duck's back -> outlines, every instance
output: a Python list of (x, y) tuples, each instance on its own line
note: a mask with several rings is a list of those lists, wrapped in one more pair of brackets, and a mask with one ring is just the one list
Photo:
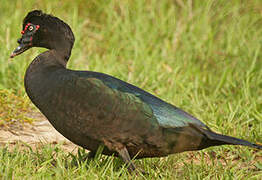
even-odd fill
[(94, 78), (99, 80), (105, 85), (109, 88), (116, 90), (122, 93), (127, 93), (135, 96), (143, 102), (147, 104), (153, 111), (153, 114), (156, 118), (158, 122), (161, 127), (170, 128), (181, 127), (188, 126), (188, 123), (192, 123), (197, 125), (200, 126), (206, 127), (207, 126), (194, 117), (182, 110), (170, 104), (151, 94), (133, 85), (116, 78), (109, 75), (97, 72), (87, 71), (74, 71), (72, 72), (76, 74), (80, 77), (87, 78)]

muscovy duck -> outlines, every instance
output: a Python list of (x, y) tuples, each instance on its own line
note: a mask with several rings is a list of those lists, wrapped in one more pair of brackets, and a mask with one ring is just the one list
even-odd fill
[(24, 82), (26, 91), (31, 100), (57, 130), (65, 137), (74, 143), (82, 147), (91, 151), (89, 155), (93, 156), (100, 145), (104, 145), (103, 154), (110, 155), (116, 152), (125, 162), (131, 164), (127, 167), (132, 171), (136, 168), (132, 162), (130, 158), (161, 157), (171, 154), (185, 151), (200, 150), (208, 147), (227, 144), (248, 146), (253, 148), (262, 149), (261, 145), (256, 144), (236, 138), (215, 133), (198, 119), (178, 108), (135, 86), (111, 76), (102, 73), (89, 71), (75, 71), (66, 68), (75, 39), (72, 31), (68, 24), (56, 17), (44, 13), (40, 10), (35, 10), (28, 13), (23, 22), (22, 37), (18, 40), (19, 46), (15, 49), (11, 55), (12, 58), (33, 47), (43, 47), (50, 50), (42, 53), (35, 58), (27, 69)]

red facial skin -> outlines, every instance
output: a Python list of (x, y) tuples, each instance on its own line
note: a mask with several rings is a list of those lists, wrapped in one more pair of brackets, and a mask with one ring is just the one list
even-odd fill
[[(31, 24), (32, 23), (28, 23), (25, 27), (24, 30), (21, 31), (21, 34), (24, 34), (27, 29)], [(36, 30), (37, 30), (41, 27), (39, 25), (36, 25)]]

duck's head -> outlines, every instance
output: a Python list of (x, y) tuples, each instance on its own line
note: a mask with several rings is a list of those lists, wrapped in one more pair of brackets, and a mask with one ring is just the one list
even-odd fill
[(17, 40), (19, 45), (13, 52), (10, 57), (12, 58), (24, 52), (32, 47), (42, 47), (50, 49), (54, 49), (56, 50), (67, 59), (69, 58), (74, 42), (74, 36), (72, 31), (70, 27), (64, 22), (58, 18), (44, 13), (40, 10), (35, 10), (28, 13), (24, 19), (21, 33), (22, 37)]

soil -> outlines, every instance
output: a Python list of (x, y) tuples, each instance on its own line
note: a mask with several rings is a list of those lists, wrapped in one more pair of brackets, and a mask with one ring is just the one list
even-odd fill
[(0, 146), (2, 145), (9, 144), (9, 148), (21, 142), (25, 143), (31, 146), (31, 147), (35, 147), (40, 144), (44, 144), (48, 143), (55, 144), (60, 143), (62, 144), (62, 148), (71, 152), (75, 150), (78, 146), (75, 145), (64, 137), (53, 128), (53, 127), (49, 122), (42, 114), (38, 112), (35, 112), (29, 115), (29, 116), (34, 119), (38, 119), (31, 124), (27, 123), (22, 124), (18, 122), (16, 122), (10, 125), (2, 127), (0, 127)]

